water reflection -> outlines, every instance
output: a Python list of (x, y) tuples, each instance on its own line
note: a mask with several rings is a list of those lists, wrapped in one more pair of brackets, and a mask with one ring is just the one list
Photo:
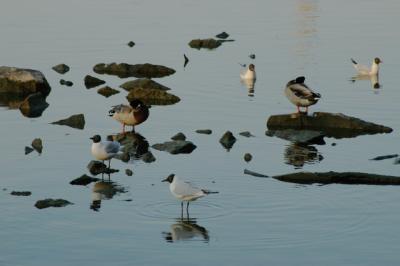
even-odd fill
[(118, 195), (122, 193), (126, 193), (127, 191), (124, 187), (108, 179), (109, 180), (102, 180), (97, 182), (93, 185), (92, 194), (92, 201), (90, 206), (90, 210), (91, 209), (95, 211), (99, 211), (101, 207), (101, 201), (103, 200), (107, 200), (111, 199), (116, 195)]
[(177, 218), (175, 223), (170, 226), (170, 232), (161, 232), (165, 240), (170, 243), (181, 241), (201, 241), (206, 243), (209, 242), (209, 234), (205, 227), (198, 225), (196, 219), (193, 218), (189, 219)]
[(149, 144), (145, 137), (140, 134), (136, 132), (124, 132), (126, 133), (122, 133), (115, 135), (111, 136), (114, 140), (118, 141), (123, 147), (123, 151), (125, 155), (128, 155), (130, 159), (137, 160), (142, 159), (144, 155), (148, 155), (150, 153), (149, 148)]
[(6, 93), (0, 93), (0, 106), (4, 106), (10, 109), (19, 109), (22, 115), (29, 118), (36, 118), (41, 116), (44, 111), (50, 105), (46, 102), (46, 98), (40, 93), (31, 94), (27, 96), (24, 96)]
[(370, 80), (371, 85), (372, 89), (376, 92), (377, 92), (379, 88), (380, 90), (382, 86), (379, 82), (379, 75), (360, 75), (353, 77), (350, 79), (354, 84), (356, 81), (365, 80)]
[(256, 80), (254, 79), (241, 79), (241, 84), (247, 88), (248, 92), (248, 96), (250, 97), (254, 97), (255, 88), (255, 84)]
[(284, 159), (285, 163), (289, 165), (293, 165), (296, 169), (300, 169), (306, 164), (313, 164), (318, 163), (324, 159), (316, 147), (309, 145), (310, 144), (292, 142), (292, 143), (286, 146), (284, 153)]

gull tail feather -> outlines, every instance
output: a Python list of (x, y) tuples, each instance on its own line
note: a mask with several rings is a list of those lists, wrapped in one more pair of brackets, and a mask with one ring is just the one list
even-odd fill
[(213, 191), (202, 189), (202, 192), (206, 194), (217, 194), (220, 192), (216, 191)]
[(356, 65), (358, 64), (352, 57), (351, 59), (352, 63)]

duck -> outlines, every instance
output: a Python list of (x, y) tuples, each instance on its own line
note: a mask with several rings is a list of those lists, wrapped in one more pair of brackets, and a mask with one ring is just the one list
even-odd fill
[(91, 152), (94, 158), (98, 160), (100, 160), (104, 163), (105, 159), (106, 160), (110, 161), (108, 166), (110, 169), (110, 165), (111, 159), (117, 155), (121, 148), (119, 142), (106, 140), (107, 141), (101, 141), (101, 136), (99, 135), (94, 135), (94, 136), (90, 138), (93, 142), (91, 146)]
[(305, 78), (304, 76), (300, 76), (295, 79), (288, 82), (286, 86), (285, 91), (286, 96), (289, 100), (291, 102), (297, 107), (297, 112), (301, 114), (300, 107), (304, 107), (306, 108), (305, 113), (309, 112), (308, 111), (308, 107), (317, 103), (321, 96), (319, 93), (316, 93), (312, 90), (303, 82), (305, 82)]
[(112, 108), (109, 112), (109, 116), (112, 117), (123, 125), (122, 132), (125, 133), (125, 126), (127, 125), (133, 127), (132, 131), (134, 131), (134, 127), (146, 121), (149, 116), (149, 109), (140, 99), (134, 99), (129, 102), (129, 106), (123, 104), (112, 106)]
[(353, 59), (351, 58), (352, 63), (358, 74), (358, 75), (363, 76), (370, 76), (379, 75), (379, 66), (382, 62), (380, 58), (376, 57), (374, 59), (370, 68), (366, 66), (359, 64)]
[(243, 80), (250, 80), (255, 81), (256, 79), (255, 65), (253, 64), (249, 64), (248, 68), (240, 73), (240, 78)]

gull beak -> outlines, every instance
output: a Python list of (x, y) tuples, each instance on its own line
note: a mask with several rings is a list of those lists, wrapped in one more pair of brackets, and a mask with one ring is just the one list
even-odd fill
[(89, 139), (93, 140), (95, 138), (91, 137)]

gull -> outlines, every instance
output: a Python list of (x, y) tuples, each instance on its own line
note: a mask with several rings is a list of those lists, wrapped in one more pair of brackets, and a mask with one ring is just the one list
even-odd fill
[(256, 79), (255, 65), (253, 64), (249, 64), (248, 68), (246, 70), (242, 70), (240, 74), (240, 78), (243, 80), (250, 80), (255, 81)]
[(383, 62), (379, 59), (381, 58), (375, 57), (370, 68), (366, 66), (358, 64), (355, 60), (351, 58), (352, 63), (358, 74), (358, 75), (363, 76), (368, 76), (379, 75), (379, 64)]
[(295, 105), (296, 105), (298, 113), (300, 113), (300, 107), (306, 107), (306, 114), (308, 111), (308, 106), (315, 104), (316, 104), (321, 97), (322, 96), (318, 93), (313, 92), (305, 83), (304, 85), (305, 78), (304, 76), (300, 76), (295, 79), (288, 82), (286, 86), (285, 91), (286, 96), (289, 100), (291, 102)]
[(111, 107), (113, 108), (109, 112), (109, 116), (113, 117), (116, 120), (123, 124), (123, 134), (125, 131), (125, 126), (127, 125), (132, 126), (134, 132), (134, 126), (142, 123), (148, 119), (149, 113), (149, 109), (141, 100), (135, 99), (129, 102), (130, 106), (122, 104)]
[(189, 202), (194, 201), (205, 196), (205, 195), (213, 193), (219, 193), (217, 192), (212, 192), (208, 190), (198, 188), (193, 185), (189, 182), (187, 182), (178, 178), (175, 174), (171, 174), (165, 179), (161, 181), (164, 182), (168, 182), (170, 183), (169, 187), (171, 194), (177, 198), (177, 199), (181, 200), (181, 205), (182, 215), (183, 213), (183, 202), (185, 201), (187, 202), (186, 211), (188, 215), (188, 212)]
[(98, 160), (104, 161), (108, 159), (109, 163), (108, 167), (110, 168), (110, 162), (113, 157), (117, 155), (121, 148), (121, 147), (119, 143), (120, 142), (107, 140), (102, 142), (101, 139), (100, 135), (95, 135), (91, 138), (93, 141), (91, 148), (91, 152), (94, 157)]

